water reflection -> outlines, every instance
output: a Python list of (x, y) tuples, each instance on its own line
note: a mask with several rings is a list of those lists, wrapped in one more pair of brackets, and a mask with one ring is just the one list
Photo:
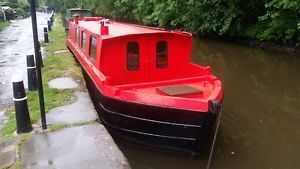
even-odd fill
[[(268, 168), (277, 169), (292, 169), (299, 168), (300, 164), (299, 155), (300, 157), (300, 116), (300, 57), (274, 52), (269, 52), (245, 46), (207, 39), (194, 39), (192, 55), (192, 61), (201, 65), (210, 65), (215, 73), (223, 82), (225, 94), (224, 104), (226, 111), (235, 117), (240, 119), (240, 123), (237, 122), (224, 115), (222, 118), (221, 128), (216, 145), (215, 153), (213, 157), (212, 168), (221, 169), (264, 169)], [(187, 156), (176, 155), (137, 148), (120, 144), (123, 151), (132, 165), (134, 169), (161, 169), (204, 168), (208, 156), (208, 152), (204, 152), (204, 154), (197, 159)]]

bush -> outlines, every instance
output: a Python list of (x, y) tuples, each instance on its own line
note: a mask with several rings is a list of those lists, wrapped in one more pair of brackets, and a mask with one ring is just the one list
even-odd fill
[(3, 12), (0, 11), (0, 21), (4, 21), (4, 17)]
[(23, 16), (23, 17), (27, 14), (24, 12), (25, 11), (19, 8), (16, 8), (15, 11), (18, 15), (19, 16)]
[(29, 16), (30, 12), (30, 5), (26, 2), (28, 1), (19, 1), (18, 8), (17, 7), (16, 11), (20, 16), (26, 17)]
[(188, 31), (197, 34), (206, 34), (226, 37), (227, 38), (240, 38), (254, 40), (277, 42), (292, 45), (300, 45), (300, 5), (299, 0), (210, 0), (123, 0), (101, 0), (97, 1), (93, 0), (45, 0), (46, 4), (53, 7), (59, 11), (65, 11), (67, 8), (78, 7), (81, 2), (95, 13), (101, 15), (123, 20), (137, 21), (144, 24), (163, 27), (170, 29), (179, 29)]

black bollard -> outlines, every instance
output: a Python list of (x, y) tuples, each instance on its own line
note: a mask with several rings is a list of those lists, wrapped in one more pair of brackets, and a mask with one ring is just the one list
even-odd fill
[(50, 16), (50, 19), (52, 26), (54, 22), (54, 12), (52, 12)]
[(50, 20), (51, 26), (53, 26), (54, 20), (53, 15), (51, 15)]
[(12, 86), (13, 84), (13, 97), (15, 108), (16, 116), (17, 128), (17, 132), (18, 134), (27, 133), (31, 131), (32, 129), (29, 113), (27, 102), (27, 98), (24, 87), (23, 80), (20, 78), (16, 79), (13, 79)]
[(27, 69), (28, 85), (28, 90), (33, 91), (37, 89), (37, 85), (36, 68), (34, 58), (34, 56), (32, 55), (27, 55)]
[(49, 43), (49, 40), (47, 27), (44, 27), (44, 41), (45, 43)]
[(41, 49), (40, 43), (38, 40), (38, 54), (39, 56), (38, 57), (41, 68), (42, 67), (44, 66), (43, 63), (43, 61)]
[(51, 22), (49, 21), (47, 21), (48, 29), (49, 32), (52, 31), (51, 26)]

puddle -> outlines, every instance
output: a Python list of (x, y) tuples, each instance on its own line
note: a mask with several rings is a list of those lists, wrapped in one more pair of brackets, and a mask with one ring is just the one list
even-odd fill
[(51, 80), (48, 84), (50, 88), (61, 89), (71, 89), (76, 88), (80, 85), (72, 78), (66, 77), (62, 77), (64, 78), (59, 78)]
[(0, 74), (7, 74), (7, 72), (0, 72)]

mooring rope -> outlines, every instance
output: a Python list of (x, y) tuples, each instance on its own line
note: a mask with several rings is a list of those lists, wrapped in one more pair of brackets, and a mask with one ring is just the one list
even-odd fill
[(213, 140), (210, 153), (208, 161), (206, 168), (206, 169), (210, 169), (210, 166), (213, 153), (215, 145), (217, 134), (219, 129), (220, 121), (222, 114), (223, 110), (223, 106), (221, 105), (219, 117), (218, 116), (217, 122), (216, 131), (215, 131)]
[(235, 117), (231, 114), (227, 112), (226, 113), (223, 109), (223, 113), (229, 117), (229, 118), (238, 123), (240, 123), (241, 120), (240, 119)]

